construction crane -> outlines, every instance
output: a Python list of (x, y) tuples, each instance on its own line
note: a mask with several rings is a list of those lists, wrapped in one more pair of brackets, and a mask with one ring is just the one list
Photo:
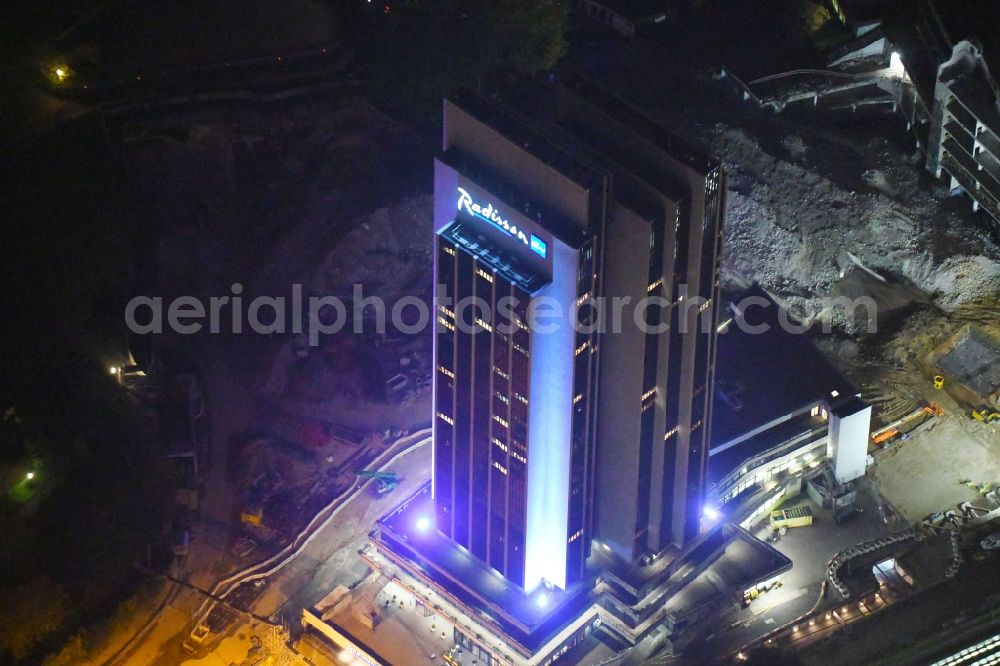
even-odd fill
[(363, 470), (357, 475), (363, 479), (374, 479), (377, 483), (376, 489), (379, 495), (384, 495), (395, 489), (399, 483), (399, 477), (395, 472), (389, 471)]
[(911, 422), (926, 415), (935, 416), (941, 416), (945, 413), (937, 404), (932, 402), (926, 406), (917, 409), (910, 413), (878, 430), (874, 431), (871, 435), (871, 439), (874, 444), (880, 447), (903, 432), (902, 428)]

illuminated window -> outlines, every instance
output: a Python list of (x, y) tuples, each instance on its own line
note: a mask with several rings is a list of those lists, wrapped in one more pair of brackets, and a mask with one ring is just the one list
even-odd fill
[(527, 398), (517, 392), (513, 393), (515, 399), (522, 403), (523, 404), (528, 404), (528, 402)]
[(499, 440), (496, 438), (492, 438), (492, 443), (503, 451), (508, 453), (508, 447)]
[(485, 330), (492, 333), (493, 329), (492, 326), (480, 318), (477, 318), (475, 322)]
[(677, 433), (680, 427), (676, 426), (670, 430), (665, 433), (664, 438), (665, 441), (677, 434)]
[(583, 400), (584, 396), (581, 392), (580, 394), (575, 395), (573, 399), (573, 404), (575, 405), (581, 401)]
[(454, 426), (454, 420), (450, 417), (438, 411), (437, 415), (439, 418), (450, 425)]
[(575, 349), (575, 355), (578, 356), (586, 350), (591, 346), (590, 340), (587, 340)]
[(569, 538), (567, 542), (567, 543), (571, 543), (576, 540), (582, 537), (583, 532), (582, 528), (581, 530), (579, 530), (571, 536)]
[(588, 290), (588, 292), (584, 294), (577, 299), (575, 303), (576, 307), (578, 308), (584, 304), (587, 300), (591, 298), (591, 294)]
[(437, 321), (444, 326), (447, 330), (454, 332), (455, 330), (455, 326), (444, 318), (439, 316)]
[(493, 281), (493, 277), (481, 268), (477, 268), (476, 273), (481, 277), (482, 277), (492, 284)]
[(455, 313), (450, 309), (443, 305), (438, 304), (438, 309), (452, 319), (455, 319)]
[(656, 387), (653, 387), (647, 391), (641, 396), (641, 400), (644, 401), (649, 398), (654, 396), (656, 392)]
[(525, 465), (527, 464), (526, 458), (522, 455), (514, 451), (511, 451), (510, 454), (513, 458)]
[(448, 246), (443, 246), (443, 251), (452, 256), (456, 256), (456, 253), (454, 249)]
[(651, 293), (661, 286), (663, 281), (662, 278), (659, 278), (656, 280), (647, 287), (647, 293)]
[(495, 396), (502, 402), (509, 405), (509, 398), (506, 396), (498, 392), (494, 392)]
[(443, 366), (439, 366), (439, 371), (444, 375), (452, 379), (455, 379), (455, 374), (447, 368)]
[(502, 474), (506, 475), (508, 474), (508, 470), (502, 465), (498, 462), (494, 460), (493, 465), (494, 467), (499, 470)]
[(496, 421), (501, 425), (506, 428), (510, 427), (509, 426), (508, 422), (504, 419), (498, 415), (494, 415), (493, 417), (495, 421)]

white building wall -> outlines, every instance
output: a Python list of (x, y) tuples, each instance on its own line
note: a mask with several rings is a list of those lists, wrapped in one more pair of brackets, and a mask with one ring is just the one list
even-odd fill
[(867, 406), (854, 414), (841, 417), (834, 413), (830, 413), (830, 457), (833, 462), (834, 474), (838, 482), (844, 483), (865, 475), (868, 444), (870, 435), (871, 407)]

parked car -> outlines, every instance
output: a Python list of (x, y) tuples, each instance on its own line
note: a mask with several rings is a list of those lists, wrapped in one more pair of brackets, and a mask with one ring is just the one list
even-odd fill
[(980, 544), (983, 550), (990, 551), (1000, 549), (1000, 532), (996, 532), (988, 536), (981, 540)]

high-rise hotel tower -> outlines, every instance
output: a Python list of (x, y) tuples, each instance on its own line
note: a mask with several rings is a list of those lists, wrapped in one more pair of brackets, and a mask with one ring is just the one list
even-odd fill
[(445, 100), (443, 146), (435, 164), (435, 361), (432, 489), (437, 530), (527, 592), (543, 584), (564, 588), (584, 576), (594, 539), (624, 560), (686, 544), (698, 533), (709, 438), (724, 182), (720, 168), (629, 107), (582, 80), (571, 80), (549, 97), (545, 112), (526, 114), (470, 94)]

